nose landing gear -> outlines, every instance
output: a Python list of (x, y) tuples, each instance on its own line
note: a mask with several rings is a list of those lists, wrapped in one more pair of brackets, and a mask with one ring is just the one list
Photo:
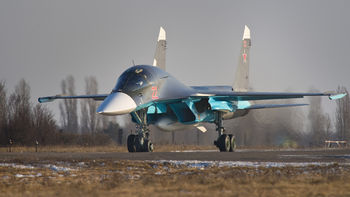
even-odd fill
[(149, 138), (149, 131), (147, 123), (147, 109), (142, 109), (132, 114), (135, 119), (136, 119), (138, 124), (137, 126), (137, 130), (138, 134), (137, 135), (133, 134), (130, 134), (127, 139), (127, 148), (129, 152), (153, 152), (153, 145)]

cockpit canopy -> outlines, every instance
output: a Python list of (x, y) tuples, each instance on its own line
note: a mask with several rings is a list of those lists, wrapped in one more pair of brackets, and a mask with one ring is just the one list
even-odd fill
[(126, 93), (133, 92), (150, 85), (154, 83), (154, 79), (150, 71), (144, 66), (135, 66), (128, 69), (120, 76), (114, 89), (113, 88), (113, 92), (122, 92)]

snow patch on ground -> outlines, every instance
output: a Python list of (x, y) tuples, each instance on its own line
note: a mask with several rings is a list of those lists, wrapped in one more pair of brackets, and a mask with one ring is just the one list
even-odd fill
[[(333, 162), (260, 162), (238, 161), (209, 161), (187, 160), (150, 160), (147, 162), (150, 162), (159, 163), (164, 165), (169, 164), (178, 167), (185, 166), (189, 168), (193, 168), (202, 169), (213, 167), (264, 167), (268, 168), (275, 167), (288, 167), (286, 166), (295, 167), (317, 166), (327, 166), (337, 164)], [(350, 163), (342, 163), (342, 165), (350, 165)]]
[(26, 165), (11, 163), (0, 163), (0, 167), (9, 167), (21, 169), (34, 169), (35, 167), (31, 165)]
[(74, 169), (66, 167), (58, 166), (50, 164), (46, 165), (43, 166), (54, 171), (59, 172), (66, 172), (73, 171)]
[(20, 174), (16, 174), (15, 177), (18, 178), (29, 178), (40, 177), (43, 175), (40, 173), (35, 174), (37, 175), (31, 174), (25, 174), (27, 175)]
[[(51, 164), (47, 164), (43, 165), (42, 164), (33, 166), (33, 165), (28, 164), (28, 165), (19, 164), (13, 163), (0, 163), (0, 167), (8, 167), (22, 169), (29, 169), (46, 168), (56, 172), (68, 172), (77, 170), (69, 167), (60, 166)], [(17, 176), (22, 176), (20, 175), (19, 175)]]

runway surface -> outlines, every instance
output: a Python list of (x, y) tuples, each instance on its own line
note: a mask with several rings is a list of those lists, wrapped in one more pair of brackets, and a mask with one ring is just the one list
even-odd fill
[(179, 152), (164, 152), (142, 153), (109, 152), (87, 152), (82, 153), (76, 152), (72, 153), (66, 152), (61, 153), (57, 152), (4, 152), (0, 153), (0, 158), (1, 162), (13, 162), (30, 161), (34, 162), (41, 161), (79, 161), (102, 160), (110, 160), (114, 161), (127, 160), (151, 161), (160, 160), (164, 161), (165, 160), (186, 161), (190, 160), (203, 161), (233, 161), (256, 162), (298, 162), (302, 163), (315, 162), (350, 163), (350, 149), (327, 149), (323, 150), (292, 150), (288, 151), (254, 150), (238, 150), (235, 152), (193, 151)]

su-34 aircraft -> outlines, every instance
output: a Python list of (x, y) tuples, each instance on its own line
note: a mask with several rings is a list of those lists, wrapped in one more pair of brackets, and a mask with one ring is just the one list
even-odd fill
[(166, 34), (162, 26), (160, 30), (153, 65), (139, 65), (133, 66), (122, 73), (118, 79), (116, 84), (110, 94), (87, 95), (73, 96), (60, 95), (38, 98), (39, 103), (54, 101), (56, 99), (93, 99), (99, 101), (103, 101), (97, 109), (97, 113), (112, 116), (117, 115), (130, 114), (133, 122), (137, 124), (137, 134), (132, 134), (127, 137), (127, 147), (129, 152), (153, 152), (153, 145), (149, 139), (149, 130), (148, 126), (152, 124), (163, 130), (168, 131), (184, 129), (185, 127), (194, 126), (205, 133), (206, 127), (201, 126), (201, 123), (215, 123), (218, 134), (218, 138), (213, 142), (222, 152), (234, 151), (235, 147), (235, 139), (233, 135), (226, 133), (223, 124), (223, 120), (232, 119), (246, 115), (250, 110), (266, 108), (274, 108), (283, 107), (302, 106), (308, 104), (258, 104), (251, 102), (258, 100), (285, 99), (303, 98), (305, 96), (328, 96), (331, 100), (343, 98), (346, 94), (322, 93), (291, 93), (269, 92), (248, 92), (249, 78), (249, 52), (251, 45), (251, 40), (249, 27), (245, 26), (240, 52), (238, 65), (233, 86), (187, 86), (182, 83), (165, 71)]

